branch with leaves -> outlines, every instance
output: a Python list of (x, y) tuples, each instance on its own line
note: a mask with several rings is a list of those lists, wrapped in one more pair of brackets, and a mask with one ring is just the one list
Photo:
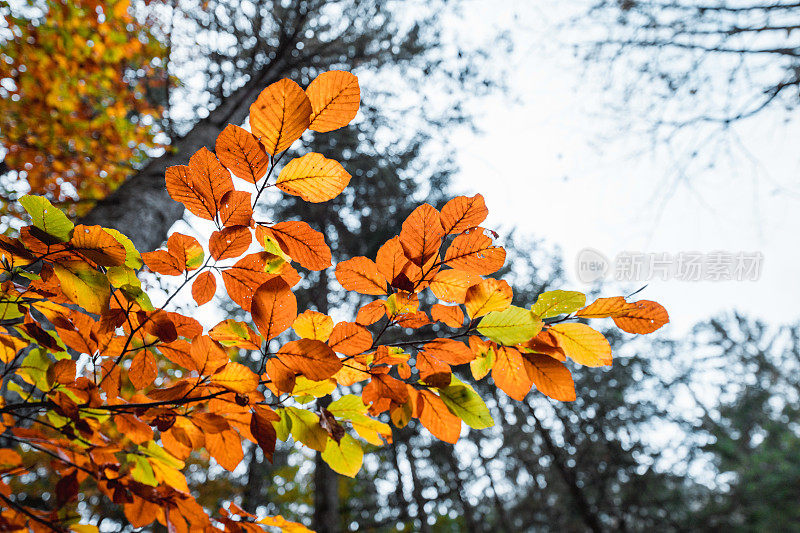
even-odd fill
[[(140, 254), (120, 231), (74, 224), (44, 197), (26, 196), (19, 201), (32, 220), (16, 238), (0, 236), (3, 270), (0, 347), (5, 395), (0, 409), (9, 447), (0, 448), (0, 493), (7, 505), (0, 514), (3, 528), (90, 531), (76, 505), (91, 492), (122, 508), (132, 527), (144, 527), (156, 521), (174, 531), (229, 529), (255, 531), (265, 525), (295, 532), (305, 529), (280, 517), (258, 517), (232, 503), (214, 514), (203, 508), (191, 493), (183, 470), (192, 455), (209, 456), (230, 472), (244, 460), (243, 441), (249, 441), (271, 460), (277, 441), (290, 439), (317, 451), (335, 472), (355, 477), (363, 462), (362, 441), (379, 447), (392, 441), (391, 423), (400, 429), (416, 418), (435, 438), (455, 444), (464, 424), (478, 430), (494, 424), (488, 409), (473, 387), (453, 376), (453, 367), (468, 365), (475, 381), (490, 375), (497, 387), (518, 401), (534, 389), (557, 400), (572, 401), (577, 395), (567, 361), (586, 366), (611, 365), (611, 348), (604, 336), (584, 323), (586, 319), (611, 318), (624, 332), (650, 333), (669, 321), (666, 311), (654, 302), (604, 297), (587, 306), (584, 293), (556, 290), (543, 293), (529, 308), (513, 305), (509, 283), (491, 276), (505, 265), (506, 251), (494, 241), (499, 235), (481, 226), (488, 214), (482, 195), (454, 197), (439, 210), (425, 203), (413, 211), (373, 258), (355, 257), (336, 264), (335, 277), (345, 290), (375, 298), (359, 308), (353, 321), (338, 321), (312, 308), (299, 312), (294, 290), (306, 272), (331, 268), (331, 252), (322, 234), (303, 221), (256, 222), (252, 217), (261, 193), (269, 186), (312, 203), (330, 201), (345, 190), (351, 177), (340, 163), (315, 152), (291, 159), (275, 175), (278, 163), (307, 129), (322, 133), (345, 127), (357, 114), (360, 102), (359, 82), (350, 72), (332, 71), (321, 74), (305, 90), (288, 78), (268, 86), (250, 107), (250, 131), (230, 124), (217, 138), (215, 153), (203, 147), (185, 165), (169, 167), (165, 180), (170, 196), (216, 228), (206, 241), (174, 232), (163, 249)], [(211, 301), (219, 286), (250, 320), (226, 319), (207, 331), (194, 317), (167, 309), (186, 285), (198, 307)], [(45, 467), (59, 478), (50, 507), (33, 506), (13, 494), (24, 475)], [(159, 309), (153, 306), (137, 274), (146, 266), (153, 273), (184, 278)], [(247, 354), (255, 354), (259, 364), (247, 366)]]

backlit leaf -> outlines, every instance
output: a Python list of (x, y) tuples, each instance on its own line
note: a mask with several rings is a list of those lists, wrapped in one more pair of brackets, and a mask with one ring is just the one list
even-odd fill
[(269, 154), (274, 155), (289, 148), (293, 142), (297, 140), (309, 126), (312, 109), (311, 104), (306, 94), (298, 84), (285, 78), (270, 85), (261, 92), (256, 100), (250, 107), (250, 113), (249, 120), (252, 132), (259, 140)]
[(157, 376), (157, 371), (156, 360), (153, 354), (148, 350), (142, 350), (133, 358), (128, 372), (129, 378), (136, 389), (141, 390), (151, 385)]
[(74, 229), (70, 244), (85, 257), (99, 265), (104, 266), (116, 266), (124, 264), (126, 259), (126, 252), (124, 246), (115, 238), (99, 226), (91, 226), (79, 225)]
[(216, 279), (213, 273), (209, 272), (202, 272), (197, 276), (192, 284), (191, 294), (198, 305), (202, 305), (210, 301), (213, 297), (216, 291)]
[(533, 385), (533, 380), (526, 370), (525, 363), (522, 356), (519, 351), (512, 347), (502, 346), (496, 350), (496, 360), (492, 369), (492, 378), (497, 386), (512, 398), (521, 402), (531, 389)]
[(346, 355), (356, 355), (369, 350), (373, 342), (372, 334), (363, 326), (353, 322), (339, 322), (333, 329), (327, 344), (336, 352)]
[(280, 245), (281, 249), (302, 266), (310, 270), (323, 270), (331, 265), (331, 252), (325, 241), (323, 234), (311, 228), (307, 223), (300, 221), (289, 221), (277, 223), (268, 228)]
[(210, 383), (221, 386), (234, 392), (243, 393), (247, 393), (254, 392), (258, 386), (259, 380), (258, 376), (251, 370), (247, 367), (241, 364), (233, 362), (229, 362), (220, 370), (211, 376)]
[(506, 253), (503, 248), (493, 244), (492, 239), (485, 234), (482, 228), (469, 229), (456, 237), (448, 248), (443, 262), (453, 268), (481, 275), (489, 275), (502, 268), (505, 262)]
[(350, 435), (345, 434), (338, 443), (330, 439), (321, 455), (322, 459), (329, 465), (332, 470), (342, 475), (354, 478), (361, 468), (363, 460), (363, 451), (360, 444)]
[(442, 322), (451, 327), (458, 328), (462, 326), (464, 322), (464, 316), (463, 312), (459, 306), (447, 306), (440, 304), (434, 304), (431, 308), (431, 315), (433, 320)]
[(471, 386), (462, 382), (453, 376), (449, 385), (445, 388), (439, 389), (439, 395), (442, 400), (453, 413), (463, 420), (466, 424), (474, 429), (485, 429), (494, 425), (494, 421), (485, 403)]
[(306, 90), (312, 109), (309, 129), (319, 132), (328, 132), (346, 126), (356, 115), (359, 108), (360, 98), (360, 90), (357, 77), (346, 71), (329, 71), (322, 73), (313, 80)]
[(253, 320), (264, 339), (268, 341), (290, 327), (297, 316), (297, 301), (288, 284), (282, 278), (273, 278), (262, 284), (255, 292), (252, 299), (251, 312)]
[(626, 310), (622, 315), (613, 317), (614, 323), (621, 329), (630, 333), (641, 334), (645, 334), (653, 332), (669, 322), (669, 316), (665, 308), (656, 302), (645, 300), (634, 302), (635, 308)]
[(422, 204), (413, 211), (403, 223), (399, 237), (401, 245), (407, 258), (420, 267), (438, 253), (445, 232), (442, 226), (440, 214), (435, 208), (428, 204)]
[(564, 364), (547, 355), (535, 354), (523, 354), (523, 359), (526, 370), (537, 390), (554, 399), (561, 401), (574, 401), (576, 397), (574, 381), (569, 371)]
[(440, 300), (457, 303), (464, 303), (466, 296), (467, 289), (472, 286), (482, 281), (481, 277), (474, 273), (451, 269), (438, 271), (430, 282), (430, 289)]
[(209, 250), (214, 259), (219, 260), (238, 257), (248, 249), (252, 241), (252, 235), (250, 229), (245, 226), (230, 226), (218, 231), (214, 231), (209, 240)]
[(612, 362), (612, 354), (610, 345), (607, 339), (599, 332), (584, 324), (576, 323), (564, 323), (552, 326), (548, 329), (556, 338), (567, 357), (582, 365), (591, 367), (602, 366), (610, 366)]
[(493, 311), (501, 311), (505, 309), (510, 305), (512, 298), (512, 290), (506, 281), (489, 278), (484, 280), (468, 289), (465, 296), (465, 306), (469, 317), (474, 319)]
[(441, 219), (444, 229), (447, 234), (457, 234), (473, 227), (479, 226), (486, 218), (488, 214), (488, 210), (485, 205), (483, 195), (477, 194), (472, 197), (460, 196), (452, 199), (446, 203), (441, 212)]
[(321, 381), (331, 377), (342, 368), (342, 363), (329, 346), (319, 340), (301, 339), (297, 341), (291, 341), (282, 346), (276, 356), (281, 362), (294, 371), (302, 374), (313, 381)]
[(73, 230), (74, 226), (64, 213), (52, 205), (49, 200), (41, 196), (26, 195), (19, 198), (19, 202), (31, 217), (33, 225), (45, 233), (54, 237), (63, 242), (69, 240), (71, 231)]
[(417, 393), (417, 416), (424, 427), (430, 431), (433, 436), (443, 441), (455, 444), (460, 435), (461, 425), (461, 419), (450, 411), (447, 406), (441, 398), (428, 390), (422, 390)]
[(539, 295), (536, 302), (532, 308), (532, 311), (541, 318), (549, 318), (564, 314), (573, 313), (585, 305), (586, 298), (585, 294), (576, 291), (554, 290), (545, 292)]
[(386, 287), (387, 281), (379, 271), (377, 265), (371, 260), (365, 257), (356, 257), (337, 263), (335, 271), (335, 275), (340, 284), (347, 290), (369, 295), (383, 295), (387, 294)]
[(304, 339), (318, 340), (323, 342), (327, 341), (330, 336), (334, 326), (333, 319), (329, 316), (319, 312), (311, 310), (307, 310), (297, 316), (293, 323), (292, 327), (297, 335)]
[(251, 194), (247, 192), (231, 190), (225, 193), (221, 198), (219, 216), (220, 222), (223, 227), (240, 225), (241, 226), (249, 226), (252, 219)]
[(299, 196), (306, 201), (316, 203), (328, 201), (339, 195), (349, 183), (351, 176), (338, 161), (328, 159), (317, 153), (309, 153), (301, 157), (293, 159), (282, 169), (275, 185), (283, 191), (294, 196)]
[(255, 184), (266, 175), (269, 165), (269, 157), (261, 144), (251, 133), (236, 125), (229, 124), (216, 139), (215, 152), (221, 163), (226, 167), (236, 176)]
[(529, 310), (515, 306), (510, 306), (501, 311), (492, 311), (485, 315), (477, 327), (477, 331), (497, 343), (505, 345), (513, 345), (525, 342), (535, 336), (542, 329), (542, 321)]

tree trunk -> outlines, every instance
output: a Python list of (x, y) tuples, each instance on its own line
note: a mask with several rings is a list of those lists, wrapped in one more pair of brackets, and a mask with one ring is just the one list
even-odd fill
[(139, 251), (150, 251), (160, 246), (166, 239), (169, 228), (184, 215), (184, 206), (172, 200), (165, 188), (165, 172), (168, 166), (187, 164), (189, 157), (203, 146), (213, 150), (217, 135), (229, 124), (242, 124), (249, 113), (249, 106), (266, 86), (282, 77), (292, 66), (284, 59), (278, 59), (254, 74), (248, 82), (222, 101), (206, 118), (201, 120), (185, 135), (174, 142), (162, 156), (153, 159), (114, 192), (100, 202), (79, 222), (84, 224), (99, 225), (116, 229), (129, 236)]

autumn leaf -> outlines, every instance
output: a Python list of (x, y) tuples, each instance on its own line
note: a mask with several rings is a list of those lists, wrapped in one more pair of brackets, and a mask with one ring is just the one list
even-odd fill
[(321, 457), (328, 465), (332, 470), (342, 475), (354, 478), (361, 468), (363, 460), (363, 451), (360, 444), (354, 438), (346, 433), (338, 443), (331, 439), (328, 443), (321, 455)]
[(340, 284), (347, 290), (369, 295), (383, 295), (387, 294), (386, 289), (387, 281), (380, 272), (376, 264), (371, 260), (365, 257), (355, 257), (348, 260), (337, 263), (335, 271), (335, 275)]
[(493, 426), (494, 422), (488, 408), (485, 403), (470, 385), (464, 383), (454, 376), (447, 387), (439, 389), (439, 395), (441, 399), (451, 411), (473, 429), (485, 429)]
[(441, 300), (456, 303), (464, 303), (468, 288), (482, 281), (482, 278), (476, 274), (459, 270), (449, 269), (437, 272), (430, 283), (430, 290)]
[(334, 375), (343, 365), (330, 347), (321, 341), (308, 339), (287, 342), (277, 353), (277, 358), (289, 368), (314, 381), (321, 381)]
[(583, 293), (575, 291), (554, 290), (545, 292), (539, 295), (536, 302), (531, 309), (535, 314), (541, 318), (549, 318), (557, 316), (561, 314), (569, 314), (574, 312), (581, 308), (585, 305), (586, 297)]
[(307, 310), (297, 316), (293, 323), (292, 327), (297, 335), (304, 339), (318, 340), (324, 342), (328, 340), (334, 327), (333, 319), (329, 316), (319, 312), (311, 310)]
[(523, 362), (528, 375), (537, 389), (544, 394), (556, 400), (563, 401), (574, 401), (576, 397), (574, 381), (569, 371), (564, 364), (547, 355), (533, 353), (535, 354), (523, 354)]
[(319, 132), (328, 132), (345, 126), (351, 122), (358, 112), (360, 100), (360, 90), (357, 77), (348, 72), (335, 70), (322, 73), (313, 80), (306, 90), (312, 107), (312, 111), (309, 129)]
[(407, 258), (416, 265), (421, 266), (438, 253), (445, 233), (439, 212), (429, 204), (422, 204), (413, 211), (402, 224), (402, 229), (399, 236), (400, 243)]
[(310, 270), (323, 270), (331, 265), (331, 252), (325, 241), (323, 234), (311, 228), (307, 223), (300, 221), (278, 222), (268, 228), (279, 244), (282, 250), (302, 266)]
[(621, 329), (629, 333), (642, 334), (652, 333), (670, 321), (666, 308), (653, 301), (642, 300), (634, 303), (634, 308), (627, 309), (620, 315), (613, 317), (614, 323)]
[(270, 279), (275, 278), (278, 273), (267, 273), (271, 268), (270, 264), (280, 258), (266, 252), (259, 252), (243, 256), (232, 266), (222, 270), (221, 274), (227, 293), (232, 300), (246, 311), (250, 311), (253, 296), (258, 287)]
[(74, 227), (73, 223), (60, 210), (56, 208), (45, 198), (40, 196), (24, 195), (18, 201), (28, 213), (31, 216), (32, 224), (46, 234), (50, 235), (62, 241), (66, 241), (70, 239), (70, 234)]
[(372, 334), (363, 326), (353, 322), (339, 322), (333, 329), (328, 340), (328, 344), (333, 351), (347, 355), (357, 355), (370, 349), (373, 342)]
[(259, 379), (257, 375), (247, 367), (241, 364), (233, 362), (229, 362), (223, 367), (211, 376), (211, 384), (218, 385), (234, 392), (243, 393), (249, 393), (255, 391), (259, 383)]
[(216, 289), (216, 280), (214, 274), (210, 272), (202, 272), (197, 276), (192, 284), (191, 292), (194, 299), (198, 305), (202, 305), (210, 301), (214, 296)]
[(487, 314), (493, 311), (501, 311), (505, 309), (510, 305), (512, 298), (512, 290), (508, 283), (503, 280), (498, 280), (489, 278), (484, 280), (477, 284), (472, 286), (466, 291), (465, 300), (465, 306), (469, 317), (474, 319)]
[(205, 446), (209, 453), (217, 462), (221, 466), (228, 471), (233, 472), (242, 460), (244, 456), (241, 442), (235, 431), (231, 429), (217, 433), (205, 433)]
[(216, 139), (215, 151), (221, 163), (226, 167), (236, 176), (255, 184), (266, 175), (269, 165), (269, 157), (261, 144), (251, 133), (236, 125), (229, 124)]
[(212, 221), (219, 212), (223, 196), (234, 189), (232, 180), (229, 173), (220, 163), (211, 151), (204, 147), (191, 156), (189, 163), (189, 174), (191, 181), (191, 186), (197, 194), (201, 196), (204, 207)]
[(70, 244), (81, 254), (95, 263), (102, 266), (113, 266), (124, 265), (126, 258), (126, 251), (123, 245), (118, 242), (114, 237), (99, 226), (92, 226), (78, 225), (74, 229)]
[(261, 337), (253, 331), (248, 324), (231, 319), (227, 319), (219, 323), (210, 330), (208, 334), (213, 339), (224, 346), (233, 346), (253, 350), (259, 350), (261, 347)]
[(548, 329), (556, 338), (567, 357), (582, 365), (591, 367), (604, 366), (610, 366), (612, 361), (611, 347), (607, 339), (599, 332), (584, 324), (576, 323), (564, 323), (554, 325)]
[(195, 270), (203, 264), (204, 252), (202, 247), (197, 239), (174, 231), (169, 237), (167, 241), (167, 247), (169, 254), (176, 258), (181, 270)]
[(456, 237), (446, 251), (443, 262), (453, 268), (481, 275), (489, 275), (502, 268), (505, 262), (506, 253), (504, 249), (493, 244), (492, 239), (484, 234), (483, 228), (475, 228), (466, 231)]
[(523, 358), (519, 351), (512, 347), (504, 346), (499, 346), (495, 352), (496, 356), (495, 362), (492, 368), (491, 376), (497, 386), (512, 398), (521, 402), (531, 389), (533, 385), (533, 380), (527, 372)]
[(460, 435), (461, 425), (461, 419), (450, 411), (444, 401), (437, 395), (427, 390), (422, 390), (417, 393), (417, 416), (424, 427), (430, 431), (432, 435), (441, 440), (447, 442), (454, 444), (458, 439)]
[(297, 140), (309, 126), (312, 109), (310, 101), (306, 94), (298, 84), (285, 78), (270, 85), (261, 92), (256, 100), (250, 107), (249, 120), (252, 132), (259, 140), (269, 154), (274, 155), (289, 148), (293, 142)]
[(137, 355), (132, 359), (128, 374), (130, 381), (137, 390), (143, 389), (152, 384), (157, 376), (157, 371), (156, 360), (152, 353), (148, 350), (144, 349), (139, 351)]
[(223, 227), (234, 226), (249, 226), (251, 222), (253, 213), (251, 205), (251, 194), (247, 192), (231, 190), (227, 192), (221, 197), (220, 204), (219, 218), (220, 222)]
[(477, 331), (493, 341), (503, 345), (514, 345), (525, 342), (535, 336), (542, 328), (542, 320), (529, 310), (512, 305), (501, 311), (492, 311), (486, 314), (478, 325)]
[(299, 158), (291, 159), (281, 171), (275, 185), (283, 191), (294, 196), (299, 196), (306, 201), (316, 203), (324, 202), (332, 199), (339, 195), (349, 183), (351, 176), (338, 161), (328, 159), (317, 153), (309, 153)]
[(272, 422), (274, 420), (280, 420), (280, 416), (266, 406), (255, 406), (252, 415), (250, 425), (250, 430), (262, 452), (267, 460), (272, 464), (276, 443), (277, 435), (276, 430)]
[(209, 240), (209, 250), (214, 259), (220, 260), (238, 257), (248, 249), (252, 241), (252, 234), (249, 228), (245, 226), (230, 226), (218, 231), (213, 232)]
[(287, 283), (282, 278), (273, 278), (262, 284), (255, 292), (252, 299), (251, 311), (253, 320), (264, 339), (268, 341), (290, 327), (297, 316), (297, 302)]
[(431, 308), (431, 315), (433, 320), (445, 323), (447, 325), (454, 328), (458, 328), (462, 326), (464, 322), (464, 316), (463, 312), (459, 306), (447, 306), (440, 304), (434, 304)]
[(472, 197), (460, 196), (452, 199), (446, 203), (441, 212), (441, 221), (446, 234), (457, 234), (479, 225), (486, 219), (488, 212), (482, 195), (478, 194)]

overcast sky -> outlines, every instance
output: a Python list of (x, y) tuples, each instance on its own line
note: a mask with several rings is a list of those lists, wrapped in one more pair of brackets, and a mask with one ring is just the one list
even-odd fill
[[(690, 167), (683, 180), (674, 190), (676, 171), (683, 168), (682, 153), (652, 153), (646, 137), (615, 133), (624, 123), (607, 112), (608, 93), (604, 93), (597, 71), (587, 77), (582, 64), (564, 46), (542, 36), (554, 19), (538, 7), (473, 0), (467, 15), (467, 26), (477, 28), (489, 23), (507, 27), (513, 19), (516, 50), (508, 59), (511, 95), (479, 100), (479, 135), (460, 132), (454, 140), (462, 169), (454, 185), (460, 192), (484, 194), (490, 211), (489, 227), (512, 226), (561, 246), (573, 289), (588, 288), (576, 276), (576, 259), (582, 248), (593, 248), (612, 260), (619, 252), (664, 253), (759, 252), (764, 256), (758, 281), (652, 281), (640, 297), (661, 302), (670, 310), (672, 333), (679, 333), (696, 321), (725, 310), (736, 309), (778, 323), (799, 319), (795, 300), (800, 294), (798, 235), (800, 228), (800, 120), (785, 126), (785, 112), (768, 113), (739, 124), (732, 141), (723, 145), (727, 151), (716, 154), (717, 167), (703, 171)], [(645, 283), (633, 283), (607, 286), (608, 296)], [(711, 150), (711, 145), (697, 141), (697, 150)], [(687, 135), (687, 150), (695, 141)], [(616, 142), (603, 141), (611, 135)]]

